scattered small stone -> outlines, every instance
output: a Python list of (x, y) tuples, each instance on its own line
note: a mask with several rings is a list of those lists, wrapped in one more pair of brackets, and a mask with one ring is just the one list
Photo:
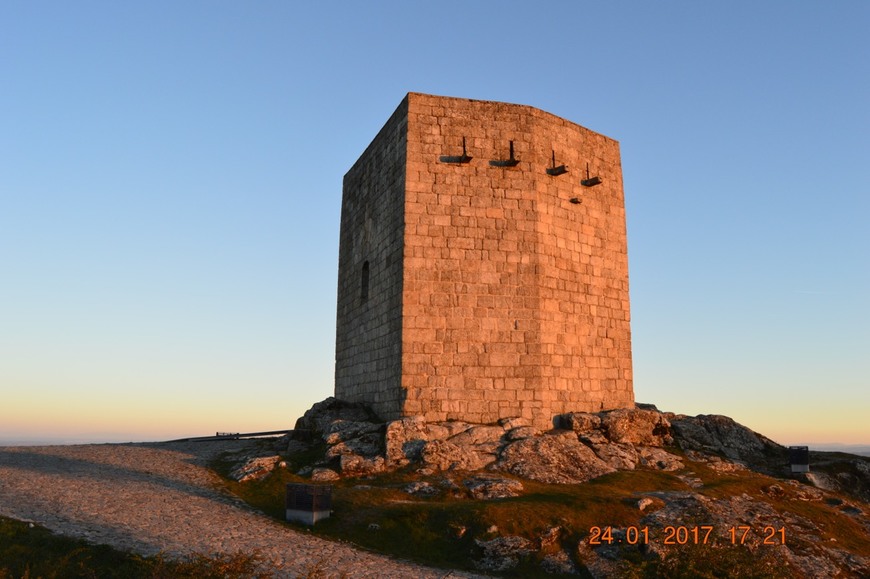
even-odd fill
[(318, 467), (319, 468), (314, 468), (311, 474), (311, 480), (317, 482), (328, 482), (338, 480), (340, 479), (340, 475), (333, 470), (328, 468)]
[(561, 533), (562, 529), (559, 525), (548, 529), (539, 537), (539, 542), (541, 549), (545, 549), (557, 543), (560, 538)]
[(455, 538), (460, 539), (465, 535), (467, 531), (467, 527), (460, 525), (450, 525), (450, 529), (452, 533)]
[(523, 490), (523, 486), (521, 482), (511, 479), (483, 474), (464, 480), (463, 483), (473, 498), (485, 500), (494, 499), (506, 498), (519, 496)]
[(439, 490), (431, 484), (427, 482), (417, 481), (419, 482), (414, 482), (404, 487), (404, 492), (412, 495), (427, 496), (433, 496), (438, 494)]
[(645, 497), (638, 500), (637, 506), (640, 511), (644, 511), (648, 507), (654, 503), (654, 501), (647, 497)]

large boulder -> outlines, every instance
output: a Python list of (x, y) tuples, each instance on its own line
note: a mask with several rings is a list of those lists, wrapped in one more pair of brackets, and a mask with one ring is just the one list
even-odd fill
[(576, 484), (616, 471), (613, 467), (600, 460), (591, 449), (580, 443), (575, 433), (562, 431), (533, 438), (523, 439), (513, 442), (503, 449), (495, 468), (522, 477), (546, 483)]
[(572, 412), (560, 416), (560, 422), (563, 428), (571, 430), (580, 434), (584, 434), (599, 429), (601, 425), (601, 418), (596, 414), (581, 412)]
[(601, 429), (611, 442), (650, 446), (663, 446), (673, 442), (670, 432), (671, 426), (666, 417), (658, 411), (639, 409), (620, 409), (601, 413)]
[(329, 398), (315, 404), (301, 417), (296, 422), (295, 429), (299, 435), (306, 433), (311, 436), (320, 435), (326, 440), (332, 432), (331, 428), (332, 424), (339, 421), (346, 422), (377, 422), (376, 418), (365, 405), (343, 401), (330, 396)]

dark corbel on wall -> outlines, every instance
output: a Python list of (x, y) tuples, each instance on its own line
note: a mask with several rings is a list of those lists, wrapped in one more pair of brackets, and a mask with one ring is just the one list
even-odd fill
[(489, 163), (491, 166), (500, 167), (512, 167), (516, 166), (519, 162), (514, 155), (514, 144), (512, 140), (509, 143), (509, 158), (505, 160), (490, 160)]
[(590, 177), (589, 165), (587, 162), (586, 167), (586, 178), (581, 180), (581, 185), (586, 187), (590, 187), (601, 184), (601, 180), (599, 176), (594, 176)]
[(547, 174), (554, 176), (558, 176), (564, 174), (568, 172), (567, 166), (563, 164), (556, 167), (555, 152), (554, 150), (552, 153), (552, 166), (546, 170)]
[(462, 143), (462, 155), (458, 156), (442, 156), (438, 159), (443, 163), (460, 164), (464, 164), (470, 162), (472, 159), (472, 157), (468, 156), (466, 150), (466, 140), (463, 136)]

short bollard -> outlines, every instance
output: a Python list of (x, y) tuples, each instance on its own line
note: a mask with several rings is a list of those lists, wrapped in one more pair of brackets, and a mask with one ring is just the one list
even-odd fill
[(312, 525), (321, 520), (328, 518), (331, 513), (332, 485), (316, 485), (288, 483), (286, 487), (286, 520), (301, 522), (308, 525)]

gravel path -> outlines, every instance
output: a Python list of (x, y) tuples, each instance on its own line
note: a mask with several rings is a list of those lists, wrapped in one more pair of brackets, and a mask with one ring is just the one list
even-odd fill
[(245, 507), (240, 501), (218, 490), (219, 477), (203, 466), (215, 453), (241, 447), (249, 441), (119, 445), (121, 444), (0, 448), (0, 515), (37, 523), (58, 533), (146, 555), (165, 554), (260, 552), (267, 570), (273, 571), (276, 577), (303, 577), (317, 567), (328, 577), (471, 577), (465, 573), (431, 569), (362, 551), (345, 544), (333, 542), (296, 531)]

